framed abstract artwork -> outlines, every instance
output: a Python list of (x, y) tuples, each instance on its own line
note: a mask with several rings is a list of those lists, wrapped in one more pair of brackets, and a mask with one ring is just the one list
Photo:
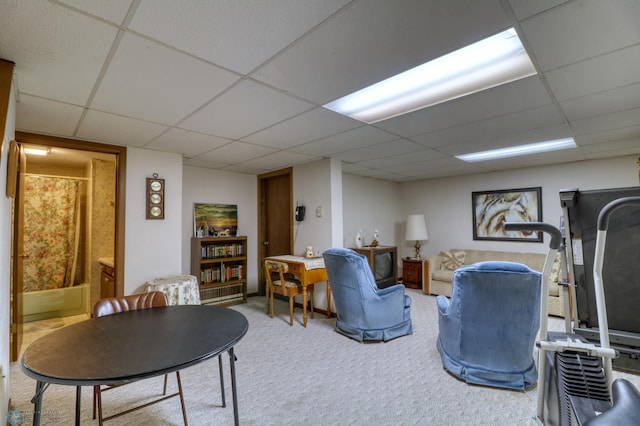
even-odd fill
[(504, 231), (504, 222), (542, 222), (542, 214), (541, 187), (530, 188), (472, 192), (473, 232), (473, 240), (480, 240), (543, 242), (543, 232)]

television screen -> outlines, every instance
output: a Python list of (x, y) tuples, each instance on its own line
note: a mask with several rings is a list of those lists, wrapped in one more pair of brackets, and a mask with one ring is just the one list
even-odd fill
[(391, 252), (385, 252), (381, 253), (376, 253), (374, 260), (374, 276), (376, 280), (380, 280), (389, 278), (394, 276), (394, 271), (393, 264), (394, 260)]

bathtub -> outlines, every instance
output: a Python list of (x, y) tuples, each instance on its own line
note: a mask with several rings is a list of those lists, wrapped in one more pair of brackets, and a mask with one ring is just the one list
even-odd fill
[(89, 284), (85, 284), (59, 289), (54, 289), (31, 292), (20, 293), (18, 296), (18, 302), (22, 307), (23, 322), (27, 322), (41, 320), (49, 318), (70, 316), (83, 314), (88, 312), (87, 308), (88, 302)]

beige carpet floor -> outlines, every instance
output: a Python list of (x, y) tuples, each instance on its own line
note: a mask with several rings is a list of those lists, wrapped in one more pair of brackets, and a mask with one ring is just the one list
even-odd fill
[[(296, 309), (294, 327), (288, 325), (287, 303), (278, 301), (274, 320), (264, 313), (264, 297), (252, 297), (247, 304), (232, 307), (247, 316), (250, 324), (248, 334), (236, 345), (239, 413), (241, 425), (533, 425), (537, 387), (522, 392), (467, 385), (444, 371), (436, 347), (438, 329), (435, 297), (427, 296), (416, 290), (406, 290), (412, 297), (413, 335), (399, 338), (386, 343), (361, 344), (334, 332), (335, 321), (317, 313), (305, 329), (301, 324), (301, 311)], [(193, 425), (233, 425), (228, 357), (224, 354), (227, 407), (221, 408), (217, 360), (212, 360), (184, 370), (182, 376), (189, 422)], [(45, 391), (42, 425), (70, 425), (74, 419), (75, 388), (53, 385)], [(110, 425), (181, 425), (182, 421), (179, 400), (173, 399), (106, 423)], [(105, 394), (105, 414), (139, 401), (140, 395), (159, 395), (162, 389), (162, 377), (134, 383)], [(17, 362), (11, 367), (11, 396), (14, 408), (24, 424), (30, 424), (35, 382), (22, 373)], [(83, 388), (82, 424), (98, 424), (91, 417), (91, 389)], [(640, 388), (640, 376), (616, 372), (614, 376), (629, 378)], [(562, 331), (563, 322), (552, 318), (550, 328)], [(175, 387), (175, 376), (169, 382)]]

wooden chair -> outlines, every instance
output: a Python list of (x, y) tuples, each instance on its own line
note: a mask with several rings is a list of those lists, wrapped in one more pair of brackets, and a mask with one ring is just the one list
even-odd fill
[[(105, 298), (98, 301), (94, 307), (93, 314), (94, 318), (128, 311), (168, 306), (165, 294), (158, 291), (148, 293), (129, 295), (131, 296)], [(183, 415), (184, 425), (188, 425), (186, 412), (180, 377), (180, 372), (176, 370), (178, 392), (166, 396), (167, 376), (165, 374), (164, 384), (163, 397), (151, 402), (105, 417), (103, 417), (102, 406), (102, 392), (125, 385), (99, 386), (94, 386), (93, 413), (93, 419), (95, 419), (97, 411), (99, 425), (106, 421), (170, 398), (179, 396)]]
[[(288, 263), (271, 260), (265, 260), (266, 294), (267, 292), (266, 311), (273, 319), (274, 315), (274, 294), (279, 294), (289, 298), (290, 327), (293, 325), (294, 297), (303, 293), (303, 288), (300, 282), (294, 279), (286, 279), (284, 274), (288, 272)], [(311, 306), (311, 316), (313, 319), (314, 313), (314, 288), (312, 284), (306, 287), (310, 293), (309, 298)]]

